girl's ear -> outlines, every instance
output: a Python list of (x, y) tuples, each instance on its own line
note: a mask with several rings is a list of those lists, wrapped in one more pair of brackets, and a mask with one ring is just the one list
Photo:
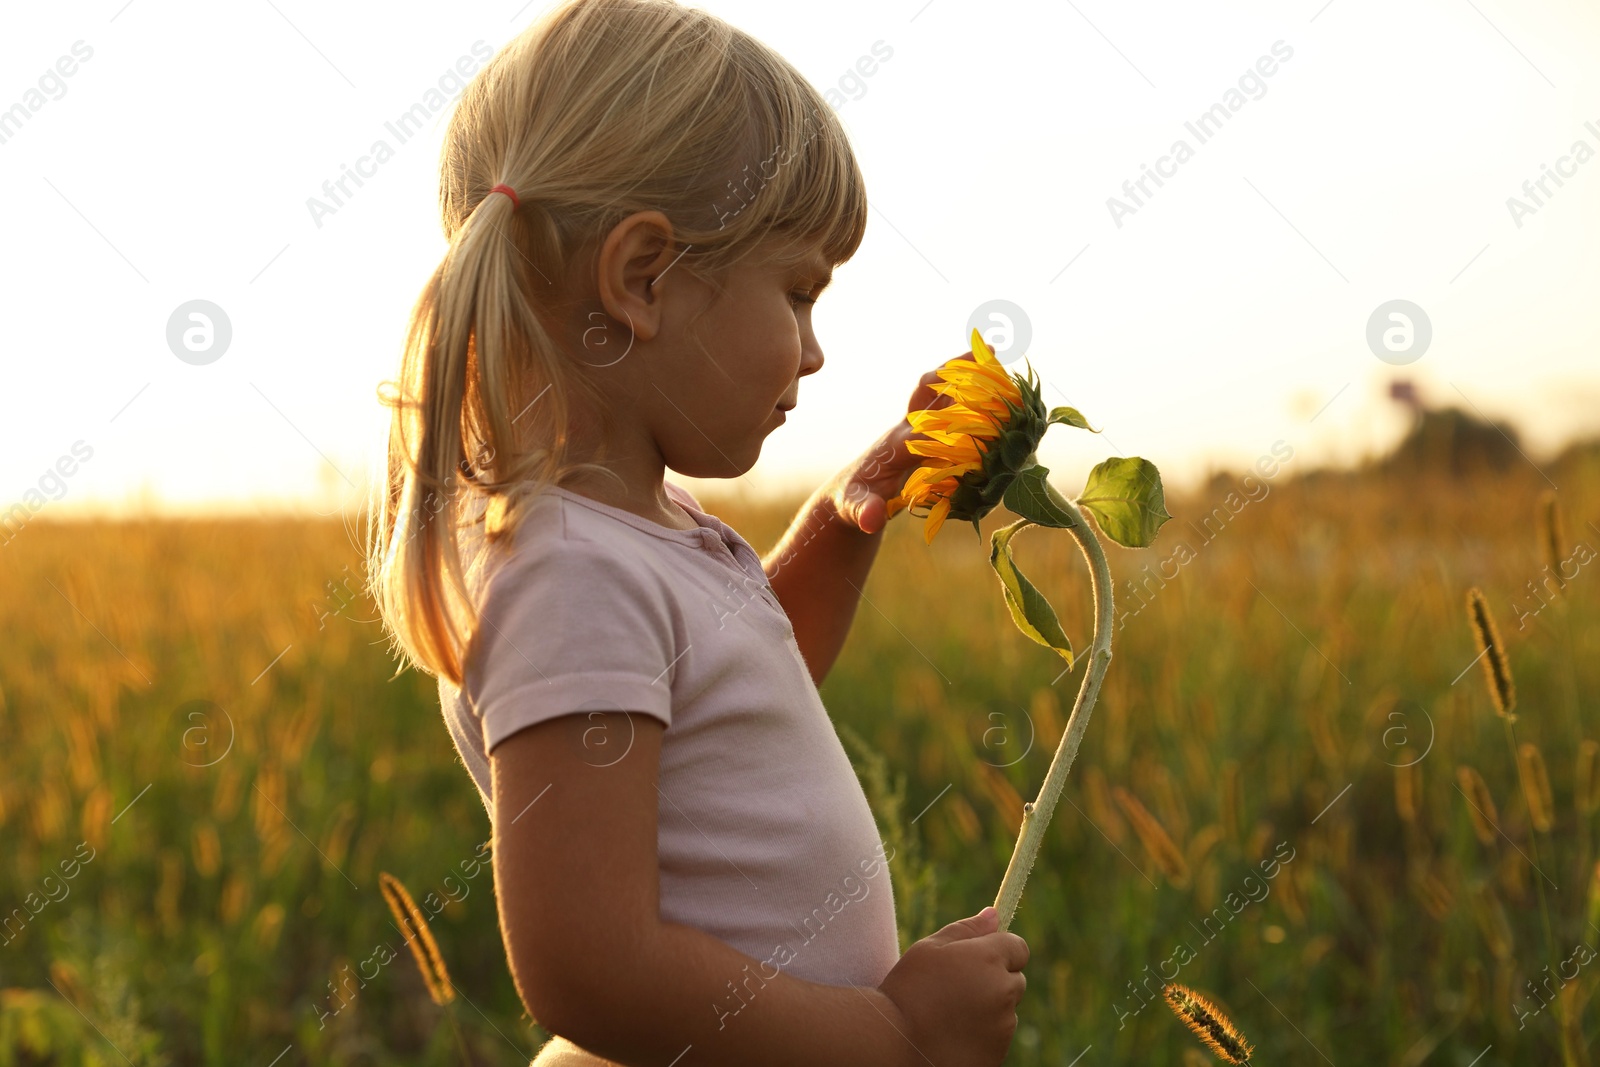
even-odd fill
[(618, 322), (628, 322), (638, 339), (651, 340), (660, 329), (660, 281), (682, 253), (675, 240), (671, 222), (660, 211), (641, 211), (628, 216), (615, 225), (603, 241), (596, 260), (596, 289), (599, 300), (608, 315)]

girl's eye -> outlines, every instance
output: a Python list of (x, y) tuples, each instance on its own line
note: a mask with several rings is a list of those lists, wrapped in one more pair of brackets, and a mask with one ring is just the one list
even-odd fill
[(791, 293), (791, 301), (796, 304), (813, 305), (817, 301), (804, 292)]

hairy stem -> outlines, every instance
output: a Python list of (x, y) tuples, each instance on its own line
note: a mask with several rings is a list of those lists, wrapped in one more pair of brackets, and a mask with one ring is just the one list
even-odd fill
[[(1544, 888), (1544, 875), (1539, 866), (1537, 839), (1538, 831), (1532, 826), (1531, 812), (1528, 839), (1533, 855), (1530, 861), (1539, 877), (1535, 882), (1538, 892), (1545, 944), (1545, 955), (1548, 960), (1557, 960), (1554, 951), (1554, 943)], [(1525, 798), (1529, 787), (1525, 782), (1512, 720), (1508, 717), (1503, 720), (1519, 782), (1523, 789)], [(1566, 1002), (1557, 998), (1556, 1011), (1558, 1020), (1564, 1024), (1566, 1020)], [(1565, 1040), (1563, 1039), (1563, 1061), (1566, 1067), (1573, 1067), (1573, 1061)]]
[(995, 902), (1001, 931), (1008, 930), (1021, 896), (1027, 878), (1035, 862), (1048, 825), (1081, 742), (1111, 656), (1111, 636), (1113, 617), (1112, 586), (1107, 562), (1098, 538), (1082, 512), (1072, 502), (1062, 501), (1077, 522), (1067, 529), (1077, 542), (1089, 565), (1095, 612), (1095, 621), (1088, 667), (1071, 714), (1036, 801), (1026, 805), (1019, 837)]
[(448, 1016), (458, 1049), (461, 1054), (463, 1067), (473, 1067), (474, 1061), (467, 1045), (462, 1031), (456, 1018), (453, 1008), (447, 1005)]

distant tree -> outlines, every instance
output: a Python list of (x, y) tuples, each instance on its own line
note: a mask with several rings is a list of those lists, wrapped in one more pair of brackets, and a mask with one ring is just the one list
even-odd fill
[(1392, 452), (1377, 465), (1382, 469), (1399, 472), (1430, 472), (1462, 477), (1485, 470), (1499, 471), (1523, 461), (1517, 430), (1509, 424), (1486, 421), (1455, 407), (1432, 410), (1419, 407), (1413, 427)]

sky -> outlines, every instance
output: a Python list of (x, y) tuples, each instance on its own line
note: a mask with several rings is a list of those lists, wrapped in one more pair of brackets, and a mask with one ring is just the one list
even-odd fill
[[(1109, 455), (1144, 455), (1179, 489), (1222, 467), (1244, 468), (1285, 442), (1297, 468), (1354, 463), (1392, 447), (1406, 420), (1386, 392), (1397, 377), (1414, 381), (1425, 401), (1515, 423), (1533, 464), (1569, 440), (1599, 433), (1600, 100), (1597, 13), (1578, 4), (1461, 0), (1158, 4), (815, 0), (802, 5), (722, 0), (701, 6), (771, 44), (833, 101), (859, 158), (872, 208), (864, 243), (813, 311), (826, 361), (751, 471), (728, 485), (678, 478), (693, 490), (769, 495), (808, 491), (863, 452), (901, 416), (920, 375), (964, 351), (975, 322), (1019, 370), (1024, 353), (1044, 383), (1045, 403), (1077, 406), (1102, 433), (1053, 428), (1038, 454), (1060, 489), (1075, 494), (1090, 466)], [(396, 372), (408, 310), (446, 248), (437, 217), (438, 153), (450, 106), (403, 144), (385, 127), (463, 62), (470, 70), (539, 15), (544, 2), (361, 5), (259, 0), (219, 4), (110, 0), (17, 8), (0, 43), (0, 192), (10, 207), (0, 273), (7, 323), (0, 411), (0, 510), (27, 499), (31, 513), (335, 513), (360, 507), (383, 459), (388, 419), (376, 390)], [(331, 214), (307, 205), (382, 138), (394, 152)], [(196, 306), (214, 326), (184, 339)]]

